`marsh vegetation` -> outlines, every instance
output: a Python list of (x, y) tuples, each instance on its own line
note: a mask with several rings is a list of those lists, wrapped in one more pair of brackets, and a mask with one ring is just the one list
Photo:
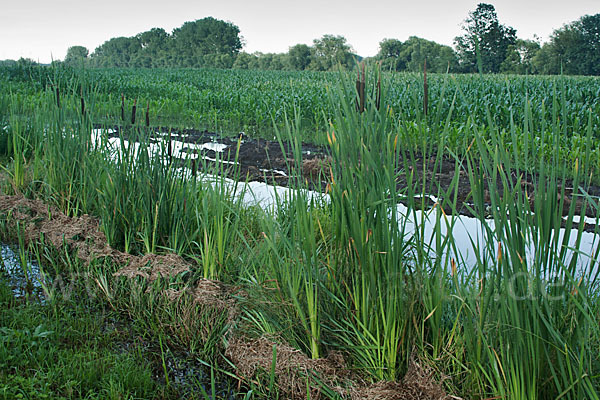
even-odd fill
[[(191, 70), (82, 70), (43, 68), (25, 71), (15, 67), (0, 72), (0, 150), (4, 156), (0, 227), (6, 241), (18, 242), (38, 264), (43, 277), (43, 303), (13, 293), (1, 280), (0, 351), (4, 353), (0, 375), (0, 397), (26, 393), (73, 398), (177, 398), (377, 398), (598, 398), (600, 371), (597, 228), (600, 155), (600, 82), (596, 78), (428, 75), (428, 101), (424, 108), (423, 75), (381, 73), (375, 68), (359, 75), (340, 73)], [(245, 200), (259, 176), (240, 172), (240, 146), (257, 139), (279, 146), (286, 191), (275, 191), (269, 205)], [(174, 139), (186, 128), (216, 132), (230, 140), (225, 152), (181, 151), (173, 158)], [(170, 367), (170, 354), (185, 354), (197, 372), (178, 385), (178, 370)], [(321, 149), (324, 161), (307, 171), (306, 142)], [(452, 234), (468, 217), (475, 227), (461, 239)], [(278, 183), (272, 168), (264, 168), (262, 184)], [(70, 276), (73, 291), (69, 298), (57, 283)], [(69, 368), (81, 373), (67, 376)]]

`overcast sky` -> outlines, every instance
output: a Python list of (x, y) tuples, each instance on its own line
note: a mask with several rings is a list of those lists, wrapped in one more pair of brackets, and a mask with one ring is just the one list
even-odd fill
[[(286, 52), (289, 47), (298, 43), (312, 44), (312, 40), (326, 34), (344, 35), (358, 54), (364, 57), (376, 55), (380, 41), (384, 38), (394, 38), (404, 40), (413, 35), (451, 46), (454, 37), (461, 34), (461, 23), (480, 1), (460, 0), (376, 0), (372, 1), (354, 0), (172, 0), (1, 0), (0, 11), (0, 60), (27, 57), (46, 64), (52, 59), (63, 59), (69, 46), (82, 45), (92, 51), (108, 39), (120, 36), (131, 36), (158, 26), (170, 32), (184, 23), (209, 16), (232, 22), (240, 28), (245, 44), (244, 50), (248, 52)], [(553, 30), (586, 14), (600, 13), (600, 0), (497, 0), (489, 2), (495, 6), (500, 22), (516, 28), (518, 37), (529, 39), (536, 33), (545, 42)]]

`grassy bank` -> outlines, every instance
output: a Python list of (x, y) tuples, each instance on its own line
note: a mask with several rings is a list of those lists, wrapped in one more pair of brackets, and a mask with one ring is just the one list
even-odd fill
[[(0, 399), (58, 399), (84, 398), (89, 399), (189, 399), (242, 398), (232, 378), (215, 372), (218, 363), (214, 356), (218, 343), (201, 333), (213, 327), (210, 321), (211, 309), (201, 309), (186, 297), (177, 302), (166, 301), (161, 295), (161, 288), (157, 285), (141, 285), (126, 279), (111, 279), (120, 266), (107, 259), (95, 261), (87, 265), (64, 248), (60, 249), (39, 241), (29, 243), (21, 236), (21, 251), (17, 260), (23, 264), (40, 263), (40, 273), (29, 272), (28, 277), (42, 282), (43, 293), (19, 293), (20, 286), (12, 278), (20, 272), (8, 274), (4, 268), (10, 262), (4, 258), (0, 276)], [(14, 240), (14, 230), (9, 230), (10, 221), (2, 219), (2, 240)], [(192, 337), (183, 327), (191, 323)], [(184, 322), (180, 318), (184, 314), (189, 317)]]
[[(598, 210), (597, 200), (586, 193), (597, 169), (597, 115), (589, 109), (571, 112), (566, 93), (588, 90), (559, 79), (552, 80), (555, 93), (549, 102), (524, 101), (520, 110), (493, 111), (498, 102), (472, 95), (464, 84), (453, 90), (451, 77), (439, 77), (439, 89), (454, 92), (447, 110), (441, 100), (426, 117), (418, 97), (398, 110), (386, 105), (397, 98), (388, 76), (382, 83), (382, 107), (377, 107), (377, 75), (372, 72), (366, 83), (365, 112), (357, 112), (354, 78), (342, 75), (329, 88), (321, 108), (326, 110), (322, 125), (332, 162), (323, 172), (328, 178), (327, 201), (316, 200), (305, 191), (300, 143), (307, 121), (301, 109), (274, 127), (275, 136), (294, 147), (292, 196), (279, 199), (274, 211), (243, 204), (239, 192), (245, 189), (218, 178), (215, 183), (189, 177), (189, 170), (169, 163), (167, 142), (151, 153), (144, 125), (138, 126), (138, 145), (123, 141), (117, 155), (106, 147), (106, 138), (95, 144), (91, 130), (102, 106), (99, 80), (56, 81), (57, 86), (71, 88), (58, 98), (55, 89), (32, 94), (2, 93), (0, 103), (7, 126), (1, 137), (11, 161), (6, 167), (3, 192), (41, 199), (69, 217), (96, 216), (106, 244), (134, 256), (175, 254), (185, 261), (186, 269), (154, 277), (144, 266), (129, 271), (130, 278), (112, 274), (121, 267), (113, 255), (87, 259), (76, 271), (91, 269), (101, 290), (91, 304), (127, 315), (130, 324), (142, 326), (153, 346), (178, 346), (203, 362), (240, 379), (246, 396), (288, 398), (292, 397), (361, 398), (377, 381), (398, 382), (397, 393), (410, 386), (414, 375), (427, 377), (428, 388), (441, 387), (447, 394), (467, 398), (598, 398), (600, 366), (599, 350), (598, 253), (580, 254), (586, 209)], [(460, 253), (451, 227), (462, 223), (456, 198), (459, 175), (467, 175), (473, 191), (466, 207), (476, 216), (480, 234), (469, 238), (475, 259)], [(206, 289), (207, 277), (226, 293), (227, 312), (209, 307), (192, 294), (183, 304), (163, 294), (173, 290), (195, 293)], [(416, 177), (417, 163), (429, 160), (437, 165), (445, 157), (453, 158), (457, 174), (452, 184), (443, 190), (432, 177)], [(266, 362), (238, 356), (249, 342), (270, 339)], [(64, 260), (52, 252), (45, 265), (56, 265), (50, 276), (59, 277)], [(139, 384), (154, 396), (165, 388), (153, 378)], [(576, 214), (575, 201), (567, 200), (566, 185), (574, 187), (570, 199), (584, 198), (586, 206)], [(424, 214), (426, 194), (442, 199)], [(15, 232), (14, 215), (5, 214), (6, 232)], [(46, 310), (69, 308), (51, 296)], [(75, 260), (82, 248), (69, 244), (67, 255)], [(281, 367), (283, 355), (303, 365)], [(40, 221), (28, 220), (33, 226), (53, 217), (43, 212)], [(83, 82), (86, 111), (82, 112), (80, 86)], [(409, 183), (403, 188), (396, 184), (401, 174)], [(521, 185), (525, 175), (534, 182), (531, 187)], [(494, 90), (494, 83), (474, 81)], [(518, 93), (529, 100), (528, 89)], [(402, 198), (407, 208), (397, 206)]]

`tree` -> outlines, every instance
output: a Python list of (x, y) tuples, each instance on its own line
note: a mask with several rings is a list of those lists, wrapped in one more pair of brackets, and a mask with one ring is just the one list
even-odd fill
[(500, 66), (500, 71), (504, 73), (521, 74), (529, 74), (536, 73), (537, 71), (533, 63), (533, 59), (540, 50), (540, 46), (539, 42), (532, 40), (526, 40), (518, 39), (514, 45), (510, 45), (507, 50), (507, 54), (505, 59)]
[(254, 69), (254, 66), (258, 64), (257, 55), (249, 54), (245, 52), (240, 52), (236, 57), (235, 61), (232, 68), (237, 69)]
[(262, 70), (267, 70), (272, 69), (271, 66), (274, 54), (272, 53), (262, 53), (258, 52), (256, 54), (258, 58), (259, 69)]
[(427, 59), (428, 70), (432, 72), (438, 72), (442, 73), (447, 71), (449, 66), (453, 71), (457, 66), (457, 58), (452, 48), (441, 44), (414, 36), (411, 36), (406, 42), (402, 42), (396, 39), (384, 39), (380, 44), (380, 50), (375, 59), (381, 60), (384, 68), (400, 71), (405, 70), (416, 71), (422, 71), (425, 59)]
[(0, 60), (0, 66), (7, 67), (13, 67), (17, 66), (17, 61), (15, 60), (10, 59), (6, 59), (4, 60)]
[(469, 13), (469, 17), (464, 21), (463, 29), (466, 33), (462, 36), (456, 37), (454, 41), (457, 51), (461, 68), (465, 72), (489, 72), (496, 73), (500, 71), (500, 66), (507, 56), (508, 46), (516, 44), (516, 30), (511, 27), (507, 27), (499, 23), (494, 6), (490, 4), (480, 3), (475, 10)]
[(94, 65), (100, 67), (134, 67), (133, 59), (135, 60), (142, 48), (138, 39), (134, 37), (117, 37), (107, 41), (97, 48), (92, 55), (91, 59)]
[(72, 46), (68, 48), (64, 61), (65, 64), (73, 66), (80, 66), (84, 64), (88, 58), (89, 52), (87, 48), (83, 46)]
[(441, 45), (435, 42), (412, 36), (403, 44), (403, 49), (400, 55), (401, 59), (403, 59), (407, 69), (414, 72), (422, 71), (426, 59), (427, 61), (428, 71), (442, 73), (447, 71), (449, 67), (454, 70), (457, 65), (457, 59), (453, 50), (448, 46)]
[(586, 15), (576, 21), (566, 25), (559, 29), (555, 30), (550, 39), (535, 56), (533, 60), (534, 65), (544, 74), (556, 74), (561, 73), (583, 75), (600, 75), (600, 14), (594, 15)]
[[(196, 21), (184, 23), (181, 27), (174, 30), (172, 35), (173, 41), (173, 45), (170, 50), (175, 52), (179, 60), (179, 65), (186, 67), (195, 67), (202, 66), (204, 57), (208, 55), (226, 55), (231, 56), (231, 60), (238, 54), (242, 47), (239, 28), (235, 25), (231, 23), (222, 21), (211, 17), (207, 17)], [(214, 60), (214, 56), (208, 58)]]
[(151, 30), (135, 35), (140, 44), (141, 50), (138, 55), (133, 61), (135, 66), (148, 68), (157, 67), (164, 67), (169, 66), (168, 57), (171, 36), (162, 28), (152, 28)]
[(324, 71), (333, 70), (339, 65), (346, 68), (352, 68), (354, 61), (354, 56), (352, 53), (352, 47), (347, 43), (347, 39), (342, 36), (327, 35), (326, 33), (322, 38), (313, 40), (313, 51), (311, 63), (309, 64), (310, 69)]
[(203, 56), (200, 60), (200, 66), (207, 67), (223, 69), (231, 69), (234, 63), (235, 59), (233, 55), (229, 54), (208, 54)]
[(139, 33), (136, 37), (139, 41), (142, 48), (149, 51), (154, 52), (162, 49), (166, 46), (170, 36), (164, 29), (160, 28), (153, 28), (150, 30), (145, 32)]
[(290, 47), (288, 53), (288, 62), (292, 70), (304, 70), (310, 65), (311, 59), (311, 49), (308, 45), (304, 44), (297, 44), (297, 45)]
[(160, 67), (202, 67), (231, 68), (242, 46), (239, 28), (233, 24), (209, 17), (203, 19), (185, 23), (170, 35), (163, 28), (155, 28), (132, 37), (122, 37), (110, 39), (96, 49), (92, 55), (93, 65), (101, 67), (143, 67), (147, 68)]
[(283, 53), (272, 53), (271, 55), (270, 64), (268, 69), (273, 70), (283, 70), (288, 69), (289, 64), (287, 54)]
[(406, 60), (400, 57), (404, 47), (403, 43), (399, 40), (395, 39), (383, 39), (379, 44), (380, 49), (375, 59), (382, 61), (382, 67), (385, 70), (402, 71), (406, 69)]

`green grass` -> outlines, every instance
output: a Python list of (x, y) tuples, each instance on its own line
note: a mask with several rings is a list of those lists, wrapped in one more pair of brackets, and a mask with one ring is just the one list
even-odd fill
[(116, 330), (104, 330), (115, 317), (101, 310), (91, 310), (85, 306), (79, 306), (73, 303), (52, 306), (33, 303), (25, 303), (15, 298), (3, 278), (0, 282), (1, 301), (0, 329), (0, 398), (6, 399), (23, 398), (37, 399), (52, 398), (147, 398), (158, 397), (163, 389), (153, 378), (153, 371), (142, 355), (143, 346), (134, 344), (128, 349), (119, 350), (118, 345), (123, 339), (121, 333)]

